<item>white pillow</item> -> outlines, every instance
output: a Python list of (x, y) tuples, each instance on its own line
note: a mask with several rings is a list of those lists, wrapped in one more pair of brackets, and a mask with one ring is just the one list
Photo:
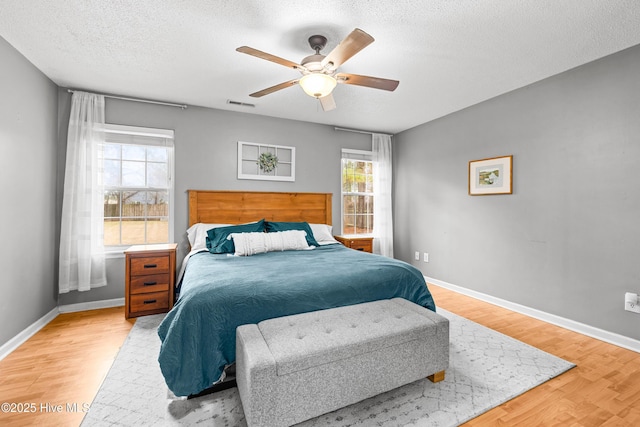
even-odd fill
[(213, 228), (228, 226), (233, 224), (218, 224), (196, 223), (190, 227), (187, 231), (188, 239), (192, 250), (206, 249), (206, 243), (207, 231)]
[(299, 250), (311, 249), (306, 240), (306, 232), (302, 230), (289, 230), (285, 231), (266, 233), (260, 232), (238, 233), (231, 233), (228, 238), (232, 238), (234, 244), (236, 256), (247, 256), (274, 251)]
[(332, 235), (332, 226), (325, 224), (309, 224), (315, 239), (319, 245), (324, 245), (328, 244), (339, 243)]

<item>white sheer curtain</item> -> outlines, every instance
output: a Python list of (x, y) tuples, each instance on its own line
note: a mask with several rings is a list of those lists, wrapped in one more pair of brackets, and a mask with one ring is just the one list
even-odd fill
[(374, 175), (374, 225), (373, 229), (374, 237), (374, 253), (380, 254), (389, 257), (393, 258), (393, 228), (392, 205), (392, 154), (391, 135), (379, 134), (374, 133), (372, 136), (372, 144)]
[(106, 285), (105, 259), (103, 239), (104, 230), (103, 217), (102, 153), (104, 142), (104, 96), (75, 91), (72, 96), (72, 101), (68, 132), (61, 228), (59, 268), (59, 293), (66, 293), (72, 290), (84, 291)]

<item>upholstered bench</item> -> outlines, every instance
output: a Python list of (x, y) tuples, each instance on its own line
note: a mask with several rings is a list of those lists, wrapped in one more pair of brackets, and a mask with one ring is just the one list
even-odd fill
[(271, 319), (262, 322), (238, 327), (236, 333), (236, 380), (248, 426), (289, 426), (354, 403), (425, 377), (435, 382), (442, 380), (449, 361), (449, 320), (435, 313), (401, 298), (395, 298)]

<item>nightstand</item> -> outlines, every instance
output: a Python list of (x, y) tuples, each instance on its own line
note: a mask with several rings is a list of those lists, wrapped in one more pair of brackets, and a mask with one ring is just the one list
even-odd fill
[(174, 302), (175, 285), (176, 253), (177, 243), (169, 244), (135, 245), (124, 251), (125, 255), (125, 318), (168, 312), (173, 306)]
[(347, 247), (353, 249), (366, 252), (373, 253), (373, 237), (358, 237), (354, 236), (350, 237), (342, 236), (334, 236), (334, 238)]

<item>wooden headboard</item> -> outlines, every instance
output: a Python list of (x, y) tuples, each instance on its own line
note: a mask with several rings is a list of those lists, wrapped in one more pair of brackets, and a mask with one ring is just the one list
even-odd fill
[(263, 192), (243, 191), (224, 191), (188, 190), (189, 200), (189, 226), (199, 223), (239, 224), (264, 219), (274, 221), (305, 221), (309, 223), (332, 224), (332, 193)]

